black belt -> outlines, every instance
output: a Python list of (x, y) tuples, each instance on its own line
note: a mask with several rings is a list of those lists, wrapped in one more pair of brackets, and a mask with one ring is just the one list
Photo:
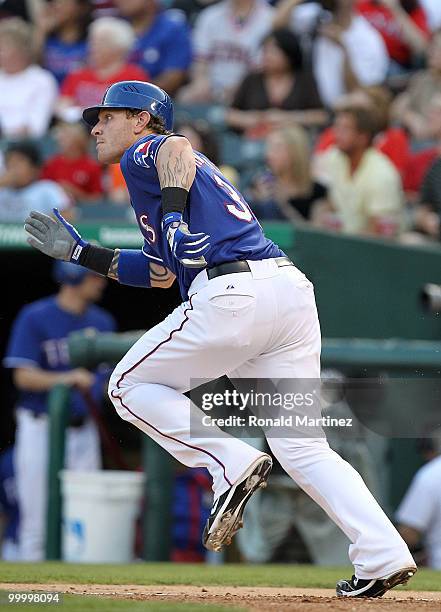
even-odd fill
[[(207, 269), (207, 275), (209, 280), (223, 275), (235, 273), (246, 272), (250, 272), (251, 269), (247, 261), (234, 261), (220, 264), (209, 269)], [(279, 267), (292, 266), (294, 265), (292, 261), (287, 257), (283, 256), (274, 258), (274, 260)]]

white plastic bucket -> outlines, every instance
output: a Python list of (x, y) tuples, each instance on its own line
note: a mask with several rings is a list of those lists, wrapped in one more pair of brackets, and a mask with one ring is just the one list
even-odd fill
[(144, 480), (144, 473), (125, 471), (89, 471), (85, 472), (66, 470), (61, 470), (60, 475), (63, 500), (62, 549), (63, 559), (68, 562), (93, 563), (124, 563), (132, 561), (134, 556), (134, 542), (135, 522), (139, 512)]

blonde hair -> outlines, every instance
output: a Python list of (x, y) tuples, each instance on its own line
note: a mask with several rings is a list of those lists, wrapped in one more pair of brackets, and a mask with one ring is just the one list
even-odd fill
[(312, 179), (310, 166), (311, 150), (309, 138), (306, 130), (299, 125), (292, 125), (282, 129), (277, 129), (274, 133), (278, 135), (287, 147), (291, 163), (291, 176), (303, 193), (309, 193), (311, 189)]
[(389, 115), (390, 109), (393, 99), (391, 92), (387, 88), (380, 86), (367, 86), (359, 88), (367, 94), (371, 103), (373, 111), (375, 112), (378, 122), (378, 130), (382, 131), (386, 129), (389, 123)]
[(131, 25), (125, 20), (109, 16), (107, 17), (102, 17), (94, 20), (89, 27), (89, 36), (95, 34), (103, 34), (108, 36), (109, 42), (114, 46), (128, 52), (132, 47), (135, 41), (136, 37), (135, 33)]
[(28, 55), (30, 60), (34, 54), (34, 43), (32, 27), (22, 19), (18, 17), (9, 17), (11, 18), (6, 18), (0, 21), (0, 39), (10, 41), (18, 48)]

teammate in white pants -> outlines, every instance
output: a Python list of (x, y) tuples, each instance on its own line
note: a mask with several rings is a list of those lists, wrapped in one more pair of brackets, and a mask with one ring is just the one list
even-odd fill
[[(83, 117), (91, 126), (97, 142), (98, 159), (104, 163), (120, 162), (144, 243), (143, 250), (112, 250), (89, 244), (55, 211), (56, 220), (34, 211), (25, 222), (29, 243), (49, 256), (74, 261), (128, 285), (168, 287), (177, 277), (184, 301), (164, 321), (147, 332), (125, 355), (110, 378), (109, 394), (120, 416), (137, 426), (186, 466), (207, 467), (213, 478), (214, 506), (204, 534), (204, 545), (218, 551), (239, 529), (244, 506), (257, 487), (264, 485), (271, 467), (271, 458), (242, 441), (210, 427), (190, 427), (190, 422), (202, 421), (202, 411), (182, 394), (192, 386), (191, 379), (214, 379), (226, 373), (233, 378), (283, 379), (320, 378), (320, 332), (312, 285), (278, 247), (263, 235), (262, 229), (241, 195), (206, 157), (193, 150), (186, 138), (171, 134), (173, 115), (171, 99), (164, 91), (150, 84), (129, 80), (110, 86), (101, 105), (84, 110)], [(354, 578), (337, 583), (337, 594), (350, 596), (380, 596), (390, 587), (406, 582), (417, 568), (404, 542), (372, 496), (356, 471), (330, 449), (324, 437), (269, 437), (268, 443), (284, 469), (339, 525), (351, 541), (349, 556), (356, 569)]]
[(106, 281), (88, 270), (62, 261), (56, 261), (54, 275), (61, 286), (57, 294), (26, 305), (20, 312), (13, 326), (4, 365), (14, 369), (13, 378), (19, 393), (16, 415), (17, 422), (14, 461), (19, 512), (18, 535), (19, 559), (23, 561), (39, 561), (44, 559), (46, 526), (49, 425), (47, 411), (48, 391), (57, 384), (65, 384), (73, 387), (70, 400), (69, 426), (67, 430), (65, 461), (66, 468), (76, 470), (95, 470), (101, 468), (101, 457), (98, 431), (94, 423), (88, 418), (87, 407), (78, 390), (88, 390), (97, 398), (102, 396), (103, 378), (82, 368), (71, 369), (66, 343), (66, 339), (70, 332), (87, 328), (99, 331), (113, 331), (115, 326), (112, 316), (92, 303), (101, 298)]

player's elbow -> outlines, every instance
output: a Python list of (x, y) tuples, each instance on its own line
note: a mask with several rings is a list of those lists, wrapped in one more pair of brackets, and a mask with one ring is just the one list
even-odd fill
[(173, 276), (166, 279), (160, 284), (154, 285), (152, 282), (152, 287), (158, 287), (156, 288), (166, 289), (170, 288), (173, 284), (175, 277)]
[(175, 275), (171, 274), (170, 275), (163, 285), (163, 288), (166, 289), (170, 288), (173, 284), (175, 280)]
[(27, 391), (31, 390), (31, 377), (28, 368), (15, 368), (12, 375), (13, 382), (16, 388), (21, 391)]
[(150, 281), (150, 286), (153, 288), (161, 288), (166, 289), (170, 287), (173, 283), (176, 277), (168, 268), (162, 265), (155, 263), (151, 262), (149, 267)]
[(110, 400), (116, 409), (117, 409), (120, 404), (117, 398), (118, 382), (116, 378), (116, 367), (109, 379), (107, 393), (108, 391), (108, 396)]

